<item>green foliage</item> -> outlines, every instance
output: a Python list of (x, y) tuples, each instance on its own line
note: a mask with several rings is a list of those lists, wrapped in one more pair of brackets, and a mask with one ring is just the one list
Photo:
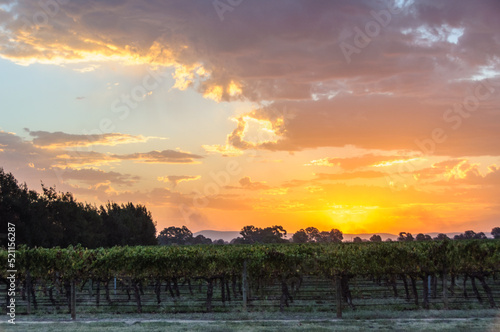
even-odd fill
[[(385, 242), (376, 243), (370, 242), (337, 244), (333, 243), (230, 245), (222, 246), (204, 245), (182, 246), (135, 246), (89, 249), (78, 246), (65, 248), (30, 248), (23, 246), (18, 249), (16, 257), (16, 267), (21, 278), (29, 271), (32, 277), (48, 280), (58, 277), (65, 279), (83, 279), (88, 278), (109, 279), (116, 275), (132, 277), (137, 280), (144, 278), (198, 277), (209, 278), (242, 273), (243, 261), (247, 261), (250, 277), (271, 278), (310, 275), (333, 277), (337, 275), (372, 275), (405, 274), (417, 276), (440, 273), (445, 270), (452, 273), (482, 272), (486, 274), (500, 269), (500, 242), (493, 240), (475, 240), (453, 241)], [(0, 258), (6, 260), (7, 252), (0, 249)]]

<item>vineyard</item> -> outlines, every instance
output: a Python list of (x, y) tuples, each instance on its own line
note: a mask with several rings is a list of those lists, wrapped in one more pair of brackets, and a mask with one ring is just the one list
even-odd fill
[[(484, 307), (495, 307), (500, 300), (500, 240), (468, 240), (464, 241), (442, 241), (371, 243), (249, 245), (152, 246), (118, 247), (107, 249), (87, 249), (79, 246), (62, 249), (31, 248), (21, 247), (16, 251), (16, 299), (18, 313), (47, 312), (71, 312), (73, 318), (77, 312), (203, 312), (241, 310), (322, 311), (336, 311), (339, 318), (343, 311), (384, 307), (396, 310)], [(7, 274), (2, 272), (0, 288), (5, 293), (8, 284)], [(7, 263), (7, 251), (1, 250), (0, 259)], [(1, 296), (0, 303), (4, 309), (9, 298)]]

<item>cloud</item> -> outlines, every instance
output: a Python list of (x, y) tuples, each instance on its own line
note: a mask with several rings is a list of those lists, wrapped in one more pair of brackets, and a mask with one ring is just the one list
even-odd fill
[(483, 189), (486, 193), (488, 187), (493, 187), (497, 188), (500, 184), (500, 168), (495, 164), (488, 166), (486, 172), (481, 172), (479, 164), (472, 163), (466, 159), (450, 159), (433, 164), (431, 168), (425, 168), (415, 172), (414, 173), (417, 179), (431, 181), (430, 183), (436, 186), (448, 187), (449, 186), (461, 186), (468, 188), (471, 186), (476, 186)]
[(317, 180), (323, 181), (324, 180), (347, 180), (359, 178), (365, 178), (363, 179), (372, 178), (383, 177), (387, 175), (387, 173), (380, 172), (376, 171), (359, 171), (355, 172), (348, 172), (335, 174), (323, 173), (316, 173)]
[(353, 157), (337, 158), (325, 158), (313, 160), (304, 166), (326, 166), (330, 167), (337, 166), (343, 169), (348, 170), (353, 170), (358, 168), (369, 167), (377, 167), (390, 166), (394, 164), (404, 163), (409, 162), (414, 162), (418, 160), (418, 158), (404, 157), (406, 156), (385, 155), (366, 154), (358, 156)]
[(178, 183), (186, 181), (190, 181), (197, 180), (201, 178), (201, 176), (188, 176), (182, 175), (184, 176), (180, 176), (170, 175), (172, 176), (168, 176), (158, 177), (157, 180), (163, 182), (171, 182), (174, 188), (176, 187)]
[(266, 182), (260, 182), (252, 181), (250, 177), (244, 177), (239, 180), (239, 183), (243, 188), (253, 190), (267, 189), (270, 187), (264, 183)]
[(89, 168), (91, 169), (72, 169), (68, 168), (64, 169), (60, 169), (54, 168), (53, 170), (64, 174), (64, 180), (74, 180), (91, 185), (95, 185), (107, 182), (122, 185), (131, 185), (137, 182), (141, 178), (138, 176), (133, 176), (129, 174), (124, 174), (117, 172), (112, 171), (108, 172), (97, 169)]
[[(48, 11), (37, 2), (21, 0), (1, 11), (4, 37), (0, 39), (0, 56), (18, 63), (43, 62), (57, 64), (83, 62), (89, 65), (112, 60), (132, 64), (145, 64), (173, 68), (176, 89), (194, 88), (206, 97), (217, 101), (246, 100), (297, 109), (297, 116), (284, 126), (272, 119), (268, 106), (237, 119), (237, 125), (224, 144), (205, 146), (207, 150), (230, 155), (236, 149), (266, 149), (276, 151), (296, 151), (321, 147), (340, 147), (351, 145), (367, 149), (420, 151), (426, 154), (451, 155), (499, 155), (500, 125), (498, 107), (500, 95), (495, 93), (480, 102), (479, 110), (462, 118), (453, 108), (474, 94), (476, 81), (487, 78), (498, 84), (500, 69), (500, 23), (497, 18), (498, 1), (487, 0), (472, 4), (468, 2), (442, 1), (437, 5), (431, 0), (396, 2), (397, 11), (390, 14), (386, 3), (370, 0), (323, 2), (297, 1), (255, 1), (252, 5), (244, 3), (226, 14), (222, 22), (211, 1), (167, 2), (144, 1), (141, 6), (130, 0), (107, 3), (100, 1), (70, 2)], [(245, 130), (253, 120), (268, 120), (277, 139), (252, 141), (245, 137)], [(365, 44), (347, 58), (340, 45), (354, 45), (370, 22), (377, 27), (377, 33), (366, 32)], [(445, 140), (436, 144), (428, 143), (435, 128), (444, 130)], [(376, 23), (379, 13), (389, 13), (388, 22)]]
[(255, 190), (266, 190), (272, 188), (264, 182), (252, 181), (250, 177), (246, 176), (245, 176), (238, 181), (240, 185), (241, 186), (227, 186), (224, 188), (229, 189), (236, 189)]
[[(268, 107), (264, 107), (255, 112), (262, 118), (273, 116), (271, 108), (287, 108), (295, 110), (295, 117), (288, 121), (278, 140), (255, 145), (243, 140), (244, 124), (241, 120), (228, 138), (228, 143), (239, 149), (265, 149), (273, 151), (297, 151), (322, 147), (343, 147), (350, 145), (360, 148), (390, 151), (405, 151), (413, 154), (459, 156), (500, 155), (500, 146), (492, 143), (500, 139), (500, 114), (496, 109), (495, 103), (500, 102), (500, 95), (491, 94), (489, 99), (479, 104), (478, 109), (473, 112), (465, 112), (463, 117), (454, 111), (457, 107), (451, 102), (445, 105), (440, 101), (429, 99), (424, 103), (420, 98), (412, 97), (375, 95), (353, 96), (349, 95), (339, 96), (331, 100), (277, 102)], [(458, 96), (458, 102), (465, 100), (471, 95), (465, 92)], [(472, 90), (479, 85), (471, 85)], [(437, 130), (440, 136), (435, 136)]]
[(325, 2), (293, 1), (255, 1), (252, 5), (243, 3), (234, 10), (225, 13), (225, 19), (221, 22), (213, 3), (201, 0), (182, 3), (145, 1), (138, 7), (134, 1), (104, 2), (99, 1), (69, 2), (45, 11), (38, 2), (20, 0), (2, 12), (2, 26), (5, 36), (0, 42), (1, 56), (20, 63), (45, 62), (55, 63), (74, 62), (96, 62), (110, 59), (133, 63), (153, 63), (176, 68), (179, 86), (192, 85), (197, 78), (191, 75), (201, 69), (195, 65), (203, 63), (203, 73), (209, 73), (198, 84), (199, 91), (216, 99), (226, 100), (240, 96), (235, 91), (252, 100), (311, 99), (312, 94), (329, 96), (338, 92), (339, 86), (364, 85), (368, 90), (383, 91), (397, 87), (402, 91), (427, 89), (424, 83), (441, 72), (452, 77), (477, 72), (478, 66), (490, 65), (500, 51), (498, 37), (500, 26), (495, 14), (499, 4), (493, 0), (473, 4), (448, 0), (440, 2), (439, 7), (432, 1), (409, 2), (389, 19), (370, 40), (367, 46), (351, 56), (356, 65), (347, 63), (344, 54), (339, 46), (342, 42), (354, 45), (356, 29), (364, 29), (368, 22), (377, 22), (372, 14), (387, 10), (387, 3), (366, 0)]
[(113, 146), (119, 144), (125, 144), (143, 142), (145, 142), (152, 137), (145, 137), (141, 135), (136, 136), (118, 133), (100, 134), (93, 135), (91, 134), (70, 134), (62, 132), (32, 131), (25, 129), (33, 139), (32, 141), (35, 146), (39, 147), (55, 149), (56, 148), (85, 147), (96, 145), (104, 145)]
[(89, 151), (74, 150), (69, 148), (79, 148), (94, 144), (111, 145), (145, 141), (149, 139), (142, 136), (132, 136), (120, 133), (95, 135), (76, 135), (59, 132), (29, 131), (31, 137), (36, 137), (31, 141), (27, 141), (12, 133), (0, 132), (0, 145), (3, 149), (0, 153), (24, 164), (33, 163), (41, 168), (55, 167), (59, 169), (74, 168), (86, 168), (90, 166), (99, 166), (128, 160), (145, 163), (197, 163), (201, 156), (187, 152), (172, 150), (152, 151), (144, 153), (140, 152), (128, 154), (114, 154)]
[(222, 156), (227, 157), (238, 156), (244, 153), (243, 152), (243, 151), (227, 144), (223, 146), (221, 145), (202, 145), (206, 152), (211, 153), (220, 153)]
[(193, 163), (200, 163), (196, 160), (204, 158), (198, 155), (187, 152), (178, 151), (174, 150), (168, 150), (158, 151), (157, 150), (144, 153), (137, 153), (121, 155), (112, 155), (116, 158), (122, 160), (131, 160), (143, 163), (182, 163), (186, 164)]

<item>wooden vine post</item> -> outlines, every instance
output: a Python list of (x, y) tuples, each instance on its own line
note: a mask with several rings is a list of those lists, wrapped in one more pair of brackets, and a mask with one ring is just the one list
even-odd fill
[(27, 301), (27, 314), (30, 315), (31, 313), (31, 278), (29, 270), (27, 270), (26, 275)]
[(72, 279), (71, 284), (71, 318), (72, 320), (76, 320), (76, 284), (74, 279)]
[(341, 319), (342, 317), (342, 294), (341, 279), (340, 275), (336, 275), (335, 277), (336, 295), (336, 314), (337, 318)]
[(247, 262), (246, 259), (243, 263), (242, 282), (242, 298), (243, 296), (242, 303), (243, 311), (246, 311), (247, 309), (247, 293), (248, 287), (247, 282), (248, 284), (247, 277)]
[(443, 297), (444, 309), (447, 310), (448, 308), (448, 304), (447, 287), (447, 272), (446, 268), (444, 268), (443, 273), (443, 279), (442, 283), (443, 289)]

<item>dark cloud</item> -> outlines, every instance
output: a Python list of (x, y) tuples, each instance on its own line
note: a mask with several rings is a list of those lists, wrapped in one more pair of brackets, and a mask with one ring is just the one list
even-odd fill
[(133, 176), (129, 174), (124, 174), (117, 172), (112, 171), (108, 172), (97, 169), (71, 169), (56, 169), (54, 170), (64, 174), (64, 180), (76, 180), (76, 181), (92, 185), (94, 185), (105, 182), (108, 182), (121, 185), (131, 185), (136, 182), (141, 178), (138, 176)]
[[(43, 61), (96, 61), (95, 54), (173, 67), (190, 74), (182, 77), (180, 86), (192, 86), (216, 100), (245, 99), (259, 102), (268, 101), (298, 109), (297, 115), (281, 132), (285, 137), (278, 143), (250, 144), (242, 138), (242, 122), (228, 138), (229, 145), (241, 149), (262, 149), (294, 151), (325, 146), (342, 146), (349, 144), (365, 148), (414, 150), (443, 155), (500, 155), (499, 138), (498, 84), (493, 96), (481, 101), (480, 110), (470, 117), (459, 119), (456, 113), (445, 116), (445, 112), (471, 95), (475, 82), (471, 79), (484, 77), (485, 73), (497, 81), (500, 68), (500, 28), (498, 1), (404, 1), (405, 7), (390, 11), (395, 1), (294, 1), (288, 0), (243, 2), (224, 14), (222, 21), (211, 1), (89, 1), (71, 1), (49, 12), (37, 2), (22, 0), (15, 3), (9, 11), (1, 11), (4, 37), (0, 39), (0, 55), (18, 62)], [(435, 128), (445, 129), (447, 140), (434, 146), (414, 143), (430, 138)], [(346, 55), (341, 46), (348, 44), (356, 48), (356, 52)], [(193, 74), (202, 65), (207, 75)], [(236, 84), (240, 92), (232, 94), (229, 86)], [(260, 116), (265, 116), (267, 110), (263, 109)]]
[(89, 134), (85, 135), (70, 134), (62, 132), (32, 131), (25, 129), (33, 139), (32, 141), (34, 145), (39, 147), (54, 148), (81, 147), (85, 147), (95, 145), (111, 145), (131, 143), (144, 142), (148, 139), (140, 135), (136, 136), (118, 133), (98, 134), (93, 135)]
[(112, 155), (116, 158), (122, 160), (133, 160), (138, 162), (149, 163), (196, 163), (198, 159), (202, 159), (202, 156), (185, 152), (173, 150), (164, 150), (162, 151), (152, 151), (144, 153), (137, 153), (121, 155)]
[(158, 180), (161, 181), (166, 182), (170, 182), (175, 188), (180, 182), (196, 180), (201, 178), (201, 176), (197, 176), (177, 175), (168, 175), (170, 176), (159, 177)]
[[(121, 1), (115, 4), (99, 1), (71, 2), (58, 6), (57, 13), (46, 13), (40, 29), (35, 29), (37, 13), (45, 13), (39, 3), (26, 0), (17, 2), (10, 11), (1, 13), (4, 17), (2, 26), (8, 38), (1, 42), (2, 55), (17, 60), (65, 58), (69, 60), (80, 59), (98, 52), (105, 55), (138, 56), (145, 62), (153, 61), (167, 65), (177, 63), (189, 66), (201, 63), (211, 74), (210, 79), (200, 83), (199, 87), (203, 92), (217, 85), (225, 87), (232, 81), (241, 83), (243, 95), (252, 100), (311, 99), (311, 92), (330, 94), (362, 85), (369, 90), (378, 91), (397, 86), (399, 91), (427, 91), (432, 78), (445, 79), (471, 74), (477, 71), (479, 67), (498, 63), (500, 24), (497, 19), (498, 4), (495, 0), (474, 2), (441, 1), (438, 5), (432, 1), (408, 1), (405, 8), (390, 13), (388, 4), (392, 2), (362, 0), (356, 1), (292, 1), (288, 0), (243, 2), (231, 11), (227, 11), (222, 22), (212, 2), (202, 0), (185, 2)], [(343, 41), (355, 46), (356, 29), (366, 32), (367, 23), (377, 24), (377, 17), (384, 11), (390, 14), (366, 45), (353, 54), (351, 63), (347, 63), (340, 45)], [(451, 41), (450, 34), (462, 30), (462, 35)], [(30, 33), (30, 39), (25, 37), (26, 28)], [(223, 98), (231, 98), (225, 91)], [(446, 77), (439, 77), (444, 72), (448, 72)]]

